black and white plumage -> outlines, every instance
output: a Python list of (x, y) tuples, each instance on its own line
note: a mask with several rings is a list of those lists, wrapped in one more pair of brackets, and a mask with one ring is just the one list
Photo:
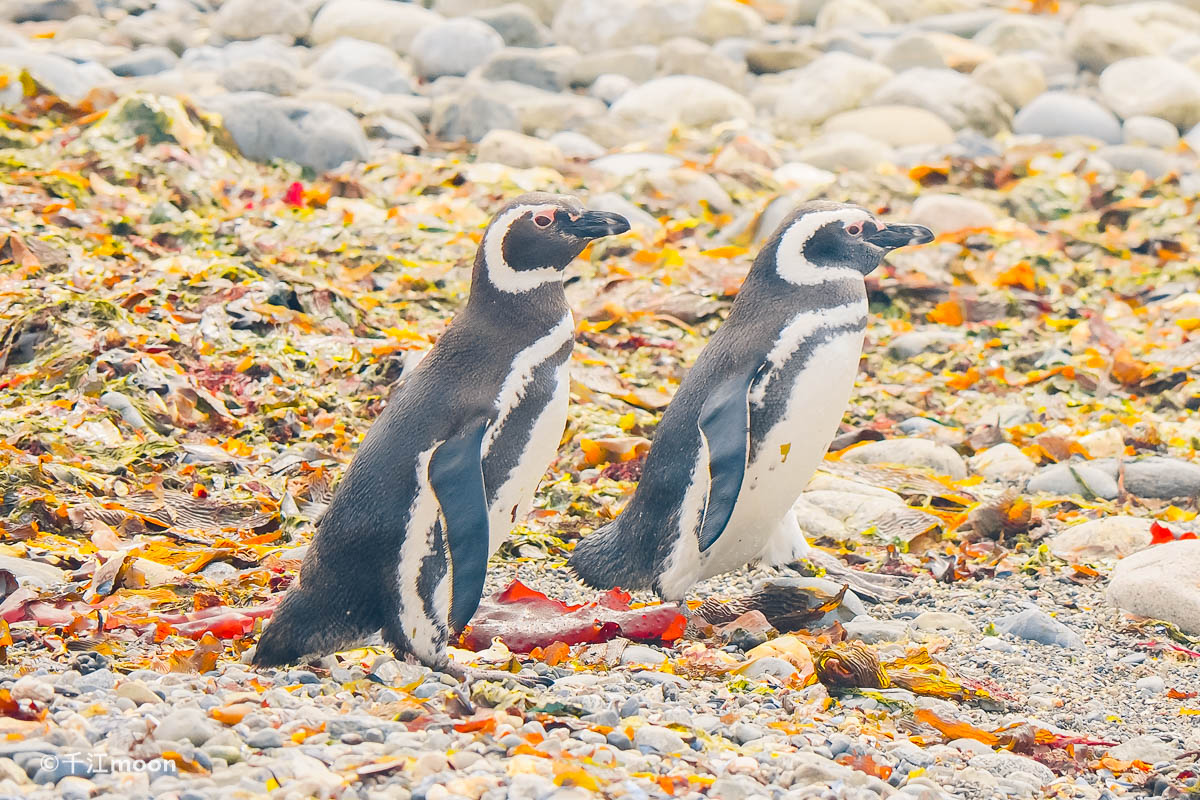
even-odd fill
[(809, 548), (791, 509), (825, 454), (843, 416), (858, 367), (869, 311), (864, 279), (892, 248), (931, 241), (932, 233), (919, 225), (886, 225), (856, 206), (814, 201), (798, 208), (776, 231), (758, 255), (725, 322), (712, 337), (661, 418), (637, 490), (619, 517), (577, 544), (569, 565), (585, 583), (598, 588), (652, 589), (666, 600), (681, 600), (696, 582), (758, 560), (771, 564), (789, 563), (807, 555)]
[(431, 667), (447, 669), (446, 647), (450, 634), (466, 625), (476, 609), (483, 590), (487, 560), (529, 508), (537, 484), (556, 451), (565, 426), (568, 397), (567, 363), (573, 346), (574, 323), (561, 286), (563, 271), (593, 239), (629, 230), (627, 220), (617, 215), (586, 210), (573, 198), (539, 193), (524, 195), (508, 203), (489, 224), (475, 258), (470, 299), (432, 349), (392, 393), (385, 411), (369, 430), (322, 518), (296, 583), (289, 590), (258, 643), (253, 663), (272, 666), (344, 649), (380, 632), (399, 657), (411, 656)]

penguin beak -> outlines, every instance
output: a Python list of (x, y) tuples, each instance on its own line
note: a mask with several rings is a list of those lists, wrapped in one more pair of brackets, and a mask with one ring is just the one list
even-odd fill
[(565, 220), (561, 225), (562, 230), (571, 235), (581, 239), (591, 240), (611, 235), (621, 234), (631, 229), (627, 219), (617, 214), (597, 211), (585, 211), (576, 218)]
[(919, 225), (905, 224), (891, 224), (864, 238), (868, 243), (889, 251), (895, 249), (906, 246), (923, 244), (933, 241), (934, 235), (928, 228)]

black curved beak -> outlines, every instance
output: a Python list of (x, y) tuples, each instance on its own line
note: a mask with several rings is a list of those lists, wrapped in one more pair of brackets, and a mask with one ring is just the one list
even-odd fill
[(585, 211), (576, 218), (565, 220), (560, 226), (565, 232), (582, 239), (595, 239), (611, 235), (621, 234), (631, 229), (627, 219), (617, 214), (598, 211)]
[(923, 226), (908, 224), (890, 224), (875, 233), (865, 237), (865, 241), (886, 250), (891, 250), (906, 246), (924, 244), (932, 241), (935, 237), (931, 230)]

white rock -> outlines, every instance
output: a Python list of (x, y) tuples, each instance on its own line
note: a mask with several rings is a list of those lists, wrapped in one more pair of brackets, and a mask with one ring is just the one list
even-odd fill
[(1036, 470), (1036, 464), (1016, 446), (1006, 442), (994, 446), (975, 455), (970, 461), (972, 470), (985, 478), (996, 480), (1011, 480), (1033, 474)]
[(559, 5), (552, 27), (557, 42), (575, 47), (582, 52), (594, 52), (643, 44), (655, 44), (677, 36), (689, 36), (711, 42), (723, 38), (753, 35), (762, 27), (762, 20), (753, 11), (730, 0), (564, 0)]
[(585, 135), (574, 131), (561, 131), (551, 136), (549, 142), (558, 148), (565, 158), (591, 159), (604, 155), (607, 151), (594, 141)]
[(1106, 755), (1121, 761), (1129, 761), (1138, 760), (1151, 764), (1173, 760), (1182, 752), (1176, 747), (1163, 741), (1159, 737), (1152, 734), (1145, 734), (1126, 741), (1108, 750)]
[(213, 17), (213, 29), (228, 39), (247, 40), (274, 34), (283, 34), (297, 38), (304, 36), (309, 31), (310, 17), (301, 4), (292, 0), (227, 0)]
[(864, 135), (891, 147), (903, 147), (913, 145), (944, 145), (954, 141), (954, 132), (944, 120), (926, 109), (903, 105), (882, 105), (856, 109), (840, 113), (826, 121), (822, 129), (825, 134), (842, 135), (853, 133)]
[(1151, 541), (1150, 529), (1154, 520), (1126, 516), (1111, 516), (1074, 525), (1048, 539), (1049, 550), (1056, 556), (1068, 561), (1094, 562), (1109, 559), (1121, 559), (1149, 546)]
[(897, 438), (867, 443), (847, 451), (842, 456), (842, 460), (864, 464), (887, 463), (928, 468), (940, 474), (949, 476), (955, 479), (965, 478), (967, 473), (965, 462), (960, 455), (951, 448), (925, 439), (915, 438)]
[(1123, 122), (1122, 133), (1123, 142), (1127, 144), (1137, 144), (1163, 148), (1174, 148), (1178, 143), (1180, 138), (1178, 130), (1175, 125), (1161, 118), (1141, 115), (1137, 115), (1128, 118)]
[(916, 67), (945, 68), (947, 65), (932, 34), (922, 31), (914, 31), (903, 35), (894, 40), (879, 56), (879, 62), (892, 70), (899, 72)]
[(973, 41), (998, 53), (1015, 52), (1055, 52), (1062, 49), (1063, 24), (1056, 19), (1016, 14), (1007, 14), (989, 24), (973, 37)]
[(857, 170), (861, 171), (873, 169), (881, 164), (895, 162), (896, 153), (890, 146), (870, 136), (851, 130), (841, 132), (828, 132), (801, 150), (796, 156), (799, 161), (823, 171)]
[(956, 613), (948, 612), (927, 611), (920, 614), (914, 619), (912, 624), (916, 629), (925, 631), (944, 630), (951, 630), (972, 633), (978, 632), (977, 627), (968, 619)]
[(1066, 31), (1067, 53), (1083, 66), (1097, 72), (1120, 60), (1140, 56), (1151, 56), (1159, 52), (1159, 47), (1145, 32), (1141, 27), (1119, 11), (1092, 5), (1083, 5), (1072, 17)]
[(13, 699), (26, 699), (45, 704), (51, 703), (55, 695), (54, 686), (43, 678), (31, 675), (27, 675), (18, 679), (12, 687), (11, 694)]
[(981, 85), (990, 88), (1014, 108), (1021, 108), (1046, 90), (1046, 79), (1042, 67), (1036, 60), (1020, 54), (1004, 54), (982, 64), (973, 71), (972, 78)]
[(1125, 443), (1123, 431), (1117, 428), (1109, 428), (1088, 434), (1079, 438), (1078, 443), (1086, 449), (1090, 458), (1107, 458), (1119, 456), (1125, 452)]
[(704, 126), (735, 119), (750, 120), (754, 119), (754, 110), (750, 103), (737, 93), (722, 85), (703, 78), (692, 76), (669, 76), (653, 80), (626, 93), (610, 108), (610, 113), (615, 119), (631, 125), (644, 125), (658, 123)]
[(655, 76), (658, 63), (657, 47), (647, 46), (617, 48), (599, 52), (585, 53), (573, 64), (569, 77), (571, 84), (577, 86), (591, 86), (601, 75), (612, 74), (624, 76), (634, 83), (643, 83)]
[(1024, 106), (1013, 119), (1012, 128), (1016, 134), (1052, 137), (1079, 135), (1114, 144), (1121, 140), (1120, 123), (1112, 112), (1090, 99), (1063, 92), (1051, 91), (1042, 94)]
[(875, 29), (889, 25), (891, 21), (887, 14), (868, 0), (828, 0), (821, 8), (815, 20), (817, 31), (828, 31), (846, 29)]
[(840, 112), (855, 108), (893, 76), (892, 72), (885, 67), (843, 52), (831, 52), (823, 55), (808, 65), (795, 72), (789, 85), (779, 95), (775, 103), (774, 113), (777, 119), (794, 125), (815, 125)]
[(1005, 751), (985, 753), (972, 757), (969, 762), (970, 766), (984, 770), (998, 777), (1003, 778), (1019, 773), (1028, 774), (1037, 780), (1035, 788), (1039, 788), (1052, 782), (1055, 778), (1054, 773), (1046, 766), (1030, 758), (1013, 754)]
[(606, 73), (597, 77), (591, 85), (589, 93), (593, 96), (610, 106), (635, 87), (636, 83), (625, 75), (613, 73)]
[(482, 64), (504, 46), (503, 37), (487, 24), (472, 18), (456, 18), (423, 27), (412, 39), (409, 49), (417, 74), (423, 78), (429, 80), (444, 76), (464, 76), (472, 69)]
[(716, 53), (712, 47), (696, 39), (688, 37), (675, 37), (664, 42), (659, 49), (659, 73), (663, 75), (693, 75), (706, 78), (738, 90), (744, 88), (747, 71), (744, 60), (737, 62)]
[(951, 194), (938, 193), (934, 194), (922, 194), (913, 205), (908, 217), (908, 221), (928, 227), (936, 233), (942, 233), (977, 228), (989, 228), (994, 226), (997, 221), (995, 211), (985, 203), (970, 198)]
[(413, 38), (424, 28), (442, 21), (442, 16), (413, 3), (398, 3), (391, 0), (330, 0), (317, 14), (312, 23), (311, 38), (317, 44), (331, 42), (340, 37), (348, 37), (374, 42), (390, 47), (400, 53), (407, 53)]
[(1200, 633), (1200, 565), (1200, 540), (1177, 540), (1145, 549), (1127, 557), (1118, 562), (1111, 575), (1107, 593), (1108, 600), (1124, 610), (1135, 615), (1168, 621), (1194, 636)]
[(871, 103), (877, 105), (904, 105), (924, 108), (936, 114), (955, 130), (971, 127), (990, 135), (1006, 129), (1013, 113), (1012, 108), (994, 90), (973, 81), (969, 77), (950, 69), (913, 68), (895, 76), (876, 90), (871, 98)]
[(479, 143), (477, 149), (477, 162), (493, 162), (517, 168), (548, 167), (560, 170), (564, 163), (563, 153), (554, 144), (513, 131), (497, 129), (487, 133)]
[(1190, 68), (1166, 57), (1152, 56), (1122, 60), (1104, 70), (1099, 79), (1099, 86), (1103, 101), (1121, 117), (1144, 115), (1159, 117), (1180, 127), (1190, 127), (1200, 122), (1200, 76)]
[(836, 181), (836, 175), (832, 172), (802, 162), (788, 162), (773, 170), (772, 177), (792, 195), (800, 199), (809, 199), (830, 186)]

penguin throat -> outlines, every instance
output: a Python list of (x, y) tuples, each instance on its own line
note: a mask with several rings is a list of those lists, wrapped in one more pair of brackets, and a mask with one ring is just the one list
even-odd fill
[(481, 249), (484, 261), (484, 271), (490, 284), (504, 293), (517, 294), (528, 292), (550, 283), (562, 281), (562, 271), (552, 267), (542, 267), (531, 269), (518, 270), (509, 265), (504, 255), (504, 241), (513, 223), (530, 212), (553, 211), (558, 208), (553, 205), (517, 206), (503, 213), (488, 227)]
[(870, 214), (860, 209), (844, 208), (835, 210), (809, 212), (798, 218), (780, 237), (775, 255), (776, 271), (781, 278), (796, 286), (810, 286), (823, 284), (829, 281), (850, 278), (862, 278), (863, 272), (851, 265), (825, 264), (813, 264), (805, 255), (807, 243), (819, 230), (832, 223), (848, 223), (872, 219)]

